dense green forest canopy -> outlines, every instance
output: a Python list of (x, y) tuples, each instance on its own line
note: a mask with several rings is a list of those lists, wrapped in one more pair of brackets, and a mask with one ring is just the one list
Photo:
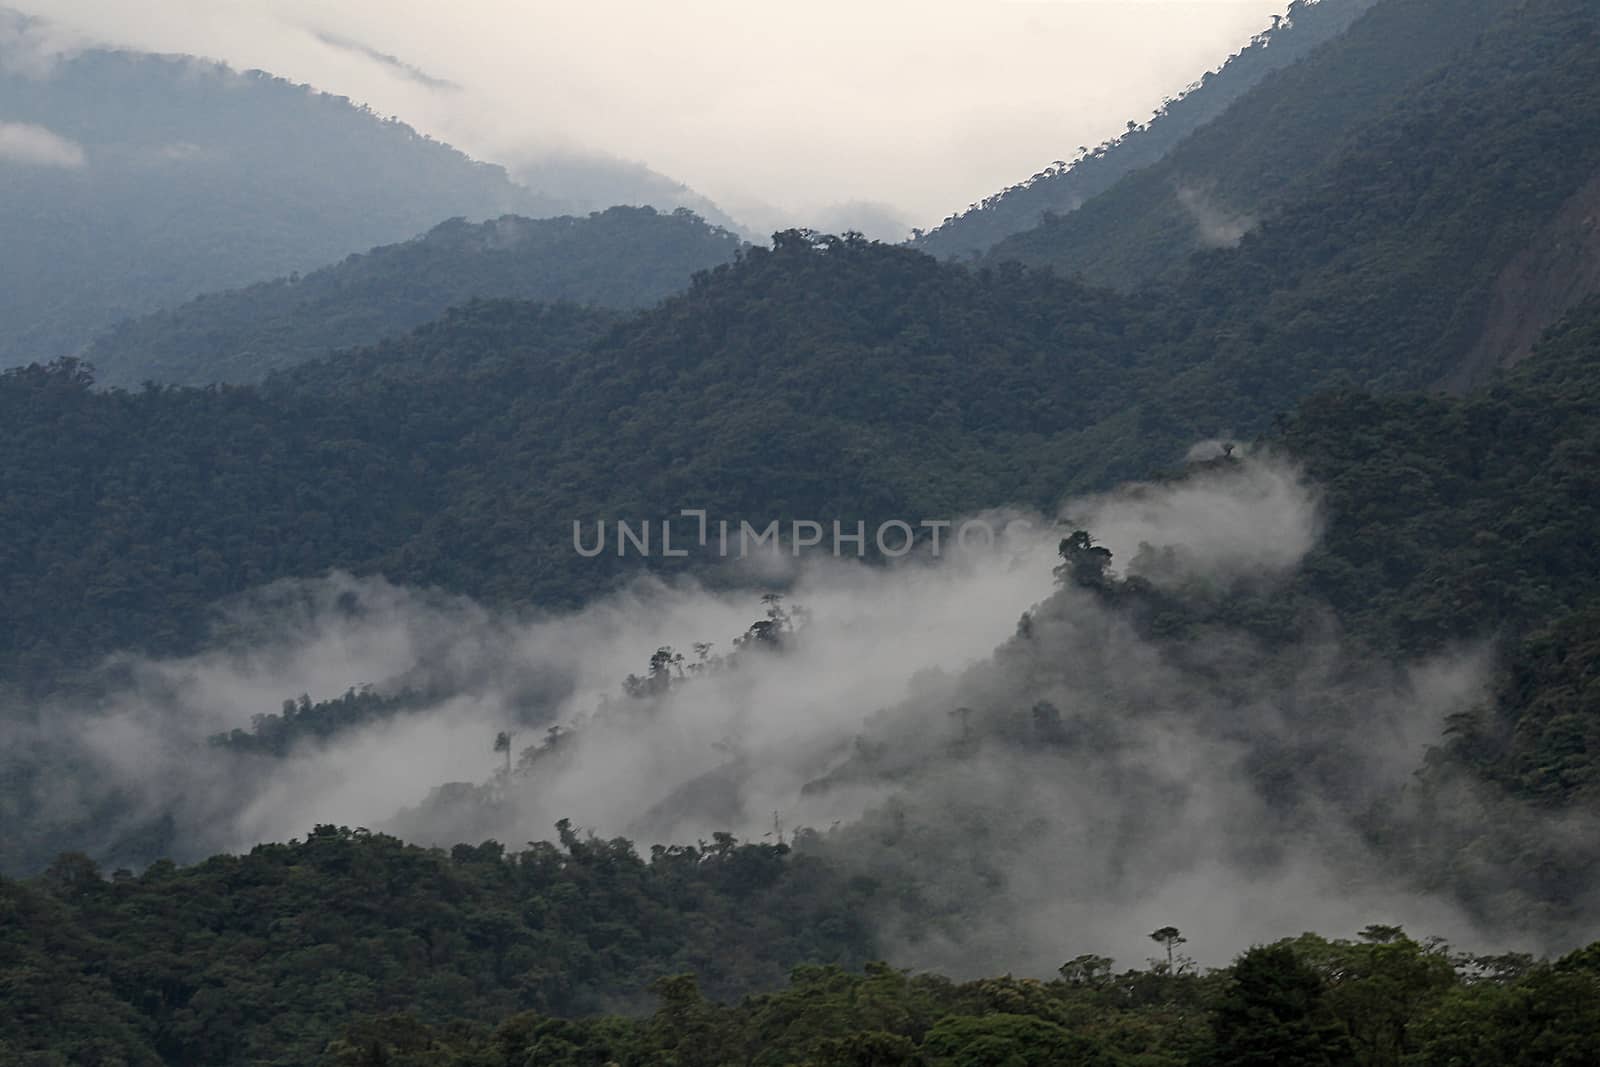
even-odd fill
[[(1600, 946), (1590, 946), (1600, 777), (1600, 483), (1600, 303), (1539, 309), (1561, 319), (1528, 359), (1466, 395), (1430, 394), (1492, 330), (1497, 281), (1600, 174), (1600, 67), (1595, 0), (1387, 0), (1103, 195), (966, 266), (860, 239), (789, 231), (754, 249), (685, 216), (625, 210), (551, 223), (448, 224), (420, 241), (131, 325), (123, 340), (216, 366), (207, 330), (260, 385), (100, 389), (84, 361), (41, 361), (0, 374), (0, 1061), (28, 1064), (784, 1064), (1424, 1065), (1591, 1064), (1600, 1045)], [(1224, 511), (1210, 566), (1183, 537), (1110, 552), (1093, 522), (1064, 524), (1023, 614), (980, 648), (946, 649), (882, 700), (837, 693), (816, 648), (871, 644), (872, 631), (812, 622), (775, 592), (725, 654), (696, 631), (673, 636), (570, 719), (553, 717), (576, 681), (493, 668), (530, 659), (524, 610), (587, 603), (638, 572), (637, 560), (580, 558), (569, 541), (573, 519), (661, 519), (693, 506), (730, 519), (946, 519), (1000, 504), (1040, 508), (1135, 477), (1140, 485), (1071, 504), (1094, 515), (1195, 499), (1185, 521)], [(160, 751), (112, 713), (125, 691), (180, 709), (173, 656), (249, 657), (239, 597), (319, 589), (342, 620), (361, 622), (379, 577), (461, 602), (470, 653), (307, 692), (272, 693), (246, 727), (157, 734)], [(418, 781), (413, 764), (366, 755), (422, 799), (393, 818), (417, 834), (323, 825), (281, 844), (237, 818), (272, 788), (313, 793), (306, 760), (420, 721), (463, 718), (508, 692), (509, 722), (470, 742), (474, 781)], [(537, 290), (548, 301), (462, 299), (512, 272), (461, 267), (508, 225), (538, 232), (587, 286), (633, 283), (600, 233), (634, 249), (640, 227), (671, 236), (650, 277), (713, 262), (680, 293), (636, 314), (577, 305), (594, 291)], [(636, 847), (556, 822), (556, 843), (524, 842), (596, 789), (644, 827), (747, 816), (780, 772), (798, 798), (850, 814), (824, 831), (773, 823), (770, 838)], [(1307, 934), (1251, 948), (1205, 971), (1183, 949), (1210, 936), (1236, 948), (1286, 932), (1267, 903), (1315, 916), (1327, 897), (1383, 912), (1352, 941)], [(1387, 924), (1419, 899), (1456, 929), (1556, 956), (1466, 954)], [(108, 749), (173, 770), (147, 797), (86, 757)], [(1087, 952), (1136, 914), (1145, 967)], [(885, 595), (876, 564), (855, 578), (923, 642), (915, 601)], [(326, 355), (340, 340), (370, 341), (428, 301), (459, 305), (412, 331)], [(151, 60), (93, 55), (99, 93)], [(313, 109), (348, 118), (348, 106), (247, 75)], [(952, 979), (895, 970), (884, 959), (947, 961)], [(306, 645), (338, 652), (344, 632), (305, 627)], [(1036, 260), (1122, 289), (1003, 259), (1007, 246)], [(270, 338), (293, 358), (258, 360), (248, 338)], [(1231, 234), (1191, 257), (1206, 218)], [(1285, 485), (1296, 536), (1270, 523)], [(577, 612), (542, 621), (584, 639)], [(977, 978), (1009, 966), (1058, 979)], [(423, 141), (443, 174), (463, 161)], [(355, 761), (323, 773), (369, 783)], [(610, 760), (620, 738), (650, 758)]]
[(719, 840), (708, 845), (659, 848), (641, 858), (627, 842), (588, 839), (562, 824), (560, 844), (538, 844), (516, 853), (491, 842), (444, 852), (420, 849), (362, 830), (320, 826), (303, 840), (181, 868), (160, 862), (139, 875), (114, 873), (108, 882), (84, 857), (64, 857), (34, 882), (0, 881), (3, 1005), (0, 1009), (0, 1048), (9, 1063), (96, 1062), (226, 1065), (240, 1063), (313, 1063), (351, 1015), (411, 1008), (428, 1020), (469, 1017), (483, 1022), (528, 1009), (564, 1015), (642, 1007), (653, 978), (694, 970), (708, 993), (724, 997), (779, 984), (788, 969), (807, 960), (859, 967), (875, 950), (857, 901), (873, 890), (785, 847)]
[[(1431, 387), (1460, 371), (1474, 347), (1494, 326), (1492, 292), (1520, 249), (1549, 240), (1591, 241), (1584, 227), (1552, 235), (1541, 228), (1586, 193), (1600, 167), (1600, 109), (1596, 6), (1584, 0), (1516, 4), (1468, 49), (1389, 110), (1361, 125), (1324, 164), (1305, 170), (1289, 200), (1233, 247), (1200, 253), (1174, 283), (1142, 292), (1134, 300), (1159, 322), (1187, 327), (1167, 348), (1156, 345), (1131, 405), (1072, 440), (1074, 454), (1095, 457), (1103, 481), (1141, 477), (1189, 440), (1226, 433), (1255, 433), (1267, 426), (1260, 414), (1284, 412), (1310, 393), (1340, 384), (1386, 391)], [(1413, 5), (1404, 0), (1373, 11), (1414, 17)], [(1125, 216), (1135, 226), (1150, 216), (1135, 210)], [(1267, 86), (1239, 107), (1265, 99)], [(1309, 62), (1292, 69), (1300, 75), (1315, 69)], [(1340, 44), (1349, 46), (1362, 22)], [(1415, 27), (1410, 36), (1434, 37)]]
[[(572, 360), (522, 360), (500, 371), (398, 391), (388, 377), (365, 395), (211, 393), (90, 394), (78, 370), (11, 374), (0, 391), (15, 468), (6, 535), (13, 583), (6, 654), (39, 670), (129, 642), (157, 651), (194, 638), (197, 611), (217, 598), (273, 578), (339, 566), (489, 597), (572, 601), (616, 574), (568, 552), (567, 524), (588, 517), (654, 518), (701, 506), (739, 519), (953, 514), (1008, 502), (1048, 507), (1068, 491), (1103, 487), (1169, 466), (1197, 438), (1258, 432), (1302, 397), (1341, 383), (1385, 389), (1422, 388), (1449, 372), (1485, 330), (1485, 295), (1506, 263), (1600, 166), (1600, 74), (1592, 11), (1577, 0), (1544, 0), (1520, 9), (1474, 51), (1324, 169), (1313, 189), (1234, 249), (1212, 251), (1183, 282), (1129, 298), (1014, 266), (970, 270), (856, 239), (787, 234), (704, 276), (685, 294), (618, 326)], [(491, 365), (521, 312), (493, 304), (382, 348), (381, 362)], [(512, 345), (571, 356), (584, 339), (560, 329)], [(67, 617), (52, 608), (86, 596), (102, 609)], [(80, 422), (83, 438), (63, 449), (58, 428)], [(41, 566), (36, 551), (71, 555), (64, 567)]]
[[(268, 396), (233, 391), (93, 396), (78, 369), (12, 373), (0, 388), (9, 456), (3, 573), (8, 589), (0, 653), (27, 678), (123, 645), (164, 652), (193, 645), (206, 604), (264, 581), (341, 567), (503, 600), (569, 603), (606, 584), (619, 570), (576, 559), (566, 542), (571, 521), (602, 516), (653, 519), (695, 506), (750, 519), (954, 514), (1005, 503), (1050, 507), (1065, 493), (1144, 476), (1173, 464), (1197, 438), (1258, 433), (1303, 397), (1338, 384), (1387, 390), (1425, 387), (1449, 373), (1486, 331), (1486, 295), (1505, 265), (1600, 167), (1600, 65), (1592, 10), (1581, 0), (1538, 0), (1509, 14), (1469, 52), (1316, 170), (1299, 197), (1233, 249), (1214, 250), (1173, 286), (1127, 298), (1009, 265), (972, 271), (858, 240), (790, 234), (702, 277), (689, 292), (608, 332), (572, 317), (487, 304), (360, 356), (336, 358), (302, 381), (354, 385), (375, 362), (389, 368), (365, 391), (296, 390), (292, 374)], [(400, 386), (409, 362), (476, 368), (473, 374)]]
[(64, 857), (33, 882), (2, 881), (0, 1053), (26, 1067), (71, 1063), (228, 1067), (235, 1064), (435, 1065), (592, 1064), (1101, 1064), (1110, 1066), (1250, 1063), (1482, 1067), (1586, 1063), (1600, 1034), (1600, 946), (1545, 963), (1526, 956), (1473, 956), (1375, 924), (1350, 941), (1307, 935), (1244, 952), (1230, 967), (1201, 972), (1183, 953), (1179, 929), (1153, 931), (1149, 964), (1117, 971), (1109, 958), (1074, 953), (1064, 931), (1059, 978), (1045, 981), (998, 977), (960, 983), (868, 962), (875, 948), (861, 915), (878, 886), (841, 880), (805, 849), (728, 840), (637, 855), (627, 842), (587, 839), (562, 824), (560, 842), (512, 852), (495, 843), (425, 851), (365, 831), (323, 826), (298, 841), (181, 868), (166, 864), (106, 878), (82, 857)]
[(206, 294), (182, 306), (116, 325), (88, 346), (81, 357), (93, 364), (102, 385), (136, 387), (146, 380), (189, 385), (256, 382), (277, 370), (348, 348), (369, 345), (442, 316), (449, 307), (476, 299), (519, 299), (625, 309), (646, 307), (687, 286), (693, 274), (731, 260), (742, 242), (731, 232), (709, 226), (685, 209), (663, 215), (650, 208), (616, 207), (581, 218), (567, 216), (538, 220), (508, 216), (474, 225), (458, 218), (402, 244), (381, 247), (305, 275), (285, 277), (226, 292)]
[[(1585, 1062), (1596, 1032), (1594, 948), (1542, 964), (1514, 958), (1466, 958), (1437, 943), (1420, 945), (1395, 928), (1372, 924), (1354, 941), (1311, 935), (1250, 949), (1229, 968), (1201, 975), (1153, 959), (1148, 968), (1115, 973), (1104, 957), (1079, 956), (1061, 966), (1062, 979), (1045, 982), (999, 977), (957, 984), (932, 975), (912, 975), (875, 963), (859, 975), (820, 967), (797, 968), (786, 990), (726, 1006), (707, 1001), (687, 975), (657, 983), (660, 1007), (643, 1020), (598, 1019), (575, 1024), (527, 1013), (493, 1028), (431, 1027), (412, 1017), (394, 1016), (355, 1023), (330, 1048), (331, 1063), (356, 1065), (375, 1062), (507, 1065), (533, 1057), (556, 1064), (657, 1062), (852, 1065), (1078, 1064), (1131, 1067), (1186, 1064), (1375, 1065), (1406, 1063), (1460, 1067)], [(1150, 934), (1159, 944), (1182, 935), (1168, 926)]]
[[(687, 294), (609, 332), (578, 355), (566, 346), (590, 328), (588, 315), (507, 303), (476, 305), (362, 356), (351, 366), (474, 368), (453, 376), (396, 369), (335, 397), (324, 388), (346, 365), (341, 358), (290, 372), (265, 392), (238, 389), (95, 392), (78, 366), (10, 372), (0, 383), (4, 430), (24, 460), (7, 470), (7, 581), (17, 583), (5, 644), (12, 663), (47, 670), (74, 655), (58, 635), (87, 623), (97, 634), (80, 652), (136, 643), (152, 651), (193, 645), (206, 604), (270, 579), (339, 567), (488, 598), (567, 603), (608, 584), (629, 561), (581, 560), (571, 551), (571, 521), (598, 515), (653, 518), (695, 505), (758, 519), (819, 515), (847, 506), (869, 521), (899, 507), (945, 514), (980, 500), (986, 485), (1012, 489), (1039, 475), (1023, 458), (1029, 442), (1110, 409), (1117, 365), (1130, 354), (1121, 300), (1040, 275), (965, 272), (909, 251), (843, 240), (820, 246), (796, 234), (702, 278)], [(110, 608), (52, 622), (49, 600), (84, 599)], [(38, 550), (75, 554), (67, 568), (39, 567)], [(1070, 377), (1051, 369), (1059, 350), (1080, 353)], [(926, 411), (947, 438), (929, 440)], [(57, 478), (38, 464), (77, 467)]]

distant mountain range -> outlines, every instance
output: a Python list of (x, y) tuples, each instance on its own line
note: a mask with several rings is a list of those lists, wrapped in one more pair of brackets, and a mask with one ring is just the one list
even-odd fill
[[(511, 214), (533, 217), (586, 213), (616, 204), (650, 204), (666, 210), (689, 205), (702, 215), (725, 221), (706, 200), (641, 166), (588, 160), (525, 166), (521, 176), (550, 186), (546, 193), (353, 102), (255, 71), (241, 72), (195, 58), (86, 50), (51, 62), (10, 55), (0, 66), (0, 319), (0, 367), (72, 353), (108, 325), (213, 291), (318, 268), (374, 246), (408, 239), (456, 216), (478, 221)], [(26, 35), (9, 34), (6, 48), (21, 49)], [(0, 18), (19, 26), (22, 17), (0, 11)]]
[[(1402, 49), (1384, 29), (1444, 40), (1440, 21), (1468, 22), (1459, 0), (1387, 0), (1315, 63), (1297, 66), (1294, 94), (1264, 86), (1229, 112), (1314, 113), (1323, 100), (1350, 130), (1331, 154), (1288, 153), (1269, 136), (1242, 143), (1233, 172), (1281, 172), (1282, 195), (1260, 204), (1258, 225), (1233, 246), (1204, 251), (1165, 287), (1126, 296), (1000, 262), (972, 272), (902, 248), (794, 234), (699, 276), (687, 292), (601, 333), (509, 304), (485, 304), (383, 345), (360, 365), (388, 368), (364, 397), (361, 374), (340, 374), (338, 355), (285, 375), (266, 396), (79, 398), (14, 380), (7, 402), (11, 452), (54, 472), (36, 485), (80, 486), (89, 497), (52, 497), (63, 518), (50, 544), (93, 570), (15, 568), (9, 638), (49, 661), (68, 633), (90, 624), (112, 643), (183, 633), (188, 611), (250, 583), (338, 564), (496, 599), (577, 600), (596, 589), (607, 568), (575, 562), (553, 516), (669, 513), (685, 499), (737, 513), (944, 513), (1006, 503), (1048, 504), (1067, 491), (1097, 488), (1166, 468), (1197, 438), (1261, 432), (1308, 395), (1343, 384), (1388, 391), (1430, 387), (1473, 366), (1490, 375), (1522, 349), (1483, 352), (1514, 318), (1523, 332), (1550, 324), (1585, 293), (1563, 279), (1562, 298), (1508, 312), (1492, 300), (1535, 247), (1576, 217), (1565, 241), (1594, 241), (1577, 211), (1600, 170), (1600, 52), (1583, 33), (1586, 0), (1540, 0), (1502, 10), (1408, 90), (1380, 96), (1357, 121), (1340, 94)], [(248, 465), (229, 494), (202, 492), (146, 450), (173, 442), (140, 426), (173, 425), (202, 454), (220, 446), (238, 404), (314, 455), (330, 383), (339, 383), (337, 435), (376, 433), (346, 484), (362, 501), (312, 538), (273, 528), (275, 509), (232, 510), (288, 491), (298, 478), (294, 449)], [(327, 293), (371, 268), (401, 289), (457, 235), (471, 246), (495, 230), (463, 226), (300, 283), (266, 287), (149, 321), (144, 359), (169, 346), (195, 355), (185, 374), (221, 357), (192, 342), (236, 328), (283, 295)], [(243, 522), (238, 564), (181, 581), (126, 575), (139, 594), (109, 599), (104, 613), (56, 615), (51, 606), (79, 602), (84, 581), (109, 582), (132, 562), (97, 530), (106, 485), (138, 485), (113, 469), (130, 462), (155, 483), (130, 496), (116, 521), (147, 513), (164, 559), (200, 552), (213, 525)], [(620, 214), (556, 226), (622, 234), (643, 223), (726, 256), (732, 240), (685, 218)], [(68, 404), (102, 446), (61, 452), (41, 400)], [(284, 327), (301, 357), (315, 350), (317, 306), (290, 304)], [(0, 541), (19, 549), (42, 535), (22, 494)], [(434, 369), (408, 395), (403, 366), (414, 360)], [(502, 548), (495, 534), (511, 516), (529, 534)], [(1133, 248), (1149, 219), (1136, 212), (1123, 221)], [(319, 469), (320, 490), (340, 500), (333, 469)], [(344, 527), (366, 512), (412, 519)]]

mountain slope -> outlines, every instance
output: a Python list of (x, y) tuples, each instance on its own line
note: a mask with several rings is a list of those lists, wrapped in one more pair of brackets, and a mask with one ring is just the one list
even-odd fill
[(1059, 162), (1024, 182), (997, 193), (910, 242), (913, 247), (939, 257), (969, 258), (982, 254), (1007, 237), (1038, 227), (1047, 215), (1068, 213), (1112, 186), (1128, 174), (1157, 162), (1197, 129), (1210, 122), (1272, 72), (1293, 64), (1343, 33), (1375, 0), (1292, 0), (1283, 19), (1256, 37), (1215, 72), (1209, 72), (1174, 99), (1167, 101), (1152, 119), (1141, 125), (1130, 124), (1129, 132), (1078, 156), (1069, 164)]
[[(12, 372), (0, 379), (0, 424), (11, 459), (0, 472), (5, 495), (0, 571), (12, 614), (0, 627), (9, 663), (57, 664), (65, 631), (86, 625), (96, 634), (84, 647), (180, 647), (196, 639), (205, 604), (272, 578), (342, 567), (509, 600), (566, 602), (607, 585), (633, 561), (578, 559), (570, 549), (570, 521), (598, 514), (652, 519), (702, 504), (753, 520), (859, 509), (864, 520), (904, 507), (942, 514), (991, 491), (1021, 498), (1048, 480), (1023, 460), (1030, 443), (1103, 413), (1133, 344), (1120, 298), (1023, 272), (975, 275), (906, 250), (839, 240), (818, 248), (791, 234), (774, 251), (754, 250), (579, 353), (594, 321), (512, 302), (476, 305), (355, 359), (374, 370), (365, 386), (344, 376), (342, 357), (289, 370), (265, 392), (243, 389), (94, 393), (78, 366)], [(71, 620), (48, 605), (86, 596), (98, 607)], [(61, 552), (74, 559), (61, 568), (44, 560)]]
[[(517, 306), (491, 306), (387, 347), (391, 365), (492, 366), (501, 347), (500, 370), (408, 387), (390, 377), (364, 396), (226, 393), (85, 396), (74, 372), (12, 376), (1, 391), (13, 508), (0, 540), (10, 554), (4, 648), (47, 673), (76, 631), (97, 633), (78, 646), (176, 648), (196, 634), (201, 604), (266, 580), (340, 566), (502, 601), (579, 598), (629, 569), (624, 559), (584, 560), (570, 549), (570, 522), (586, 518), (659, 519), (695, 506), (764, 525), (768, 519), (950, 517), (989, 505), (1050, 505), (1066, 492), (1103, 487), (1171, 466), (1197, 438), (1256, 433), (1305, 396), (1343, 383), (1394, 391), (1430, 386), (1460, 361), (1483, 329), (1487, 293), (1504, 264), (1600, 169), (1600, 38), (1591, 0), (1528, 0), (1398, 111), (1381, 116), (1290, 205), (1233, 249), (1212, 251), (1183, 282), (1130, 299), (1014, 266), (972, 272), (905, 249), (789, 234), (699, 278), (689, 291), (617, 328), (575, 359), (569, 330), (547, 341), (516, 335)], [(247, 459), (236, 419), (276, 444)], [(169, 561), (205, 559), (218, 543), (236, 547), (197, 571)], [(96, 611), (69, 615), (56, 610), (89, 592)], [(64, 449), (62, 426), (81, 426)]]
[(83, 353), (104, 385), (134, 386), (147, 379), (174, 384), (258, 381), (270, 372), (326, 354), (333, 349), (367, 345), (441, 316), (447, 307), (473, 299), (515, 298), (626, 308), (646, 306), (686, 286), (693, 273), (731, 260), (741, 243), (732, 233), (711, 227), (686, 212), (664, 215), (647, 208), (615, 208), (583, 218), (533, 220), (510, 216), (475, 225), (454, 219), (409, 242), (377, 248), (311, 273), (202, 296), (177, 308), (120, 324), (96, 339)]
[[(545, 195), (513, 182), (502, 168), (483, 164), (362, 106), (257, 72), (242, 73), (191, 58), (89, 50), (51, 64), (0, 63), (0, 123), (9, 131), (0, 160), (0, 233), (0, 367), (72, 353), (104, 326), (212, 291), (316, 268), (374, 246), (405, 240), (451, 217), (548, 216), (605, 207)], [(660, 182), (639, 183), (629, 203), (656, 200)]]
[[(628, 572), (637, 561), (581, 559), (570, 546), (574, 519), (658, 520), (700, 506), (733, 520), (943, 518), (1002, 504), (1051, 505), (1065, 493), (1103, 487), (1170, 467), (1196, 439), (1259, 432), (1308, 394), (1344, 384), (1392, 391), (1428, 387), (1455, 366), (1483, 330), (1485, 297), (1503, 265), (1600, 169), (1600, 38), (1588, 0), (1529, 0), (1404, 107), (1380, 118), (1293, 203), (1233, 249), (1212, 251), (1189, 279), (1130, 298), (1013, 266), (971, 271), (903, 249), (791, 233), (699, 278), (689, 291), (611, 330), (511, 305), (485, 305), (378, 348), (356, 365), (386, 367), (370, 391), (328, 362), (269, 390), (94, 397), (75, 368), (10, 376), (1, 387), (8, 510), (0, 537), (7, 610), (0, 643), (21, 673), (42, 681), (67, 660), (122, 645), (172, 651), (196, 639), (207, 603), (265, 581), (339, 566), (505, 602), (573, 602)], [(340, 382), (336, 399), (316, 383)]]
[[(1368, 124), (1326, 167), (1296, 183), (1295, 196), (1232, 248), (1199, 253), (1187, 275), (1144, 296), (1167, 315), (1202, 324), (1152, 364), (1160, 373), (1147, 379), (1122, 421), (1091, 428), (1075, 442), (1081, 454), (1124, 456), (1102, 468), (1107, 479), (1132, 478), (1195, 437), (1263, 431), (1267, 418), (1315, 390), (1343, 383), (1387, 391), (1432, 387), (1482, 358), (1475, 351), (1495, 329), (1491, 296), (1508, 264), (1570, 214), (1570, 204), (1600, 173), (1600, 5), (1590, 0), (1526, 0), (1497, 21), (1473, 47), (1429, 78), (1397, 106)], [(1559, 300), (1540, 310), (1547, 322), (1586, 293), (1566, 284)]]
[(1387, 109), (1404, 107), (1415, 86), (1425, 85), (1432, 71), (1462, 53), (1498, 18), (1519, 6), (1514, 0), (1383, 0), (1365, 13), (1344, 34), (1300, 62), (1270, 74), (1215, 121), (1202, 127), (1156, 164), (1136, 172), (1074, 211), (993, 246), (990, 256), (1044, 265), (1100, 283), (1132, 288), (1182, 267), (1189, 254), (1206, 248), (1231, 245), (1294, 193), (1296, 184), (1319, 171), (1361, 139), (1357, 131)]
[(1332, 523), (1324, 542), (1308, 560), (1305, 589), (1382, 647), (1416, 650), (1470, 640), (1489, 632), (1516, 640), (1494, 705), (1452, 729), (1451, 754), (1518, 795), (1555, 807), (1591, 805), (1600, 792), (1600, 703), (1596, 703), (1592, 662), (1580, 653), (1600, 639), (1600, 579), (1591, 563), (1600, 555), (1600, 422), (1600, 302), (1591, 302), (1546, 337), (1529, 359), (1494, 387), (1463, 398), (1409, 396), (1389, 398), (1343, 393), (1316, 399), (1285, 422), (1280, 438), (1328, 490)]

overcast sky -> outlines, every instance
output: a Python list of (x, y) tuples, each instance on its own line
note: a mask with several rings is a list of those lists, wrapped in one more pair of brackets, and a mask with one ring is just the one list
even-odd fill
[(74, 28), (103, 42), (161, 51), (190, 52), (262, 69), (366, 102), (483, 159), (502, 160), (540, 152), (598, 152), (640, 162), (693, 186), (748, 222), (806, 221), (838, 203), (880, 202), (922, 227), (1085, 146), (1103, 141), (1239, 49), (1287, 0), (680, 0), (191, 0), (9, 0), (12, 7)]

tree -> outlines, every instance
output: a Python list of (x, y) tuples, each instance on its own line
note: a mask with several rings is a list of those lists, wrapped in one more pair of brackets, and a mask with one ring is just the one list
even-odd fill
[(914, 1042), (901, 1035), (880, 1031), (861, 1031), (838, 1038), (827, 1038), (819, 1040), (808, 1062), (816, 1067), (912, 1067), (921, 1063)]
[(928, 1034), (922, 1050), (930, 1061), (957, 1067), (1107, 1067), (1116, 1061), (1091, 1038), (1074, 1033), (1055, 1023), (1033, 1016), (997, 1013), (980, 1017), (948, 1016), (937, 1023)]
[(1176, 927), (1170, 926), (1165, 926), (1153, 932), (1149, 935), (1152, 940), (1165, 947), (1167, 958), (1167, 969), (1170, 974), (1174, 964), (1174, 951), (1177, 946), (1188, 942)]
[(1073, 985), (1090, 986), (1099, 986), (1109, 980), (1114, 962), (1111, 958), (1093, 954), (1084, 954), (1076, 957), (1061, 966), (1058, 970), (1063, 979)]
[(1054, 570), (1058, 580), (1091, 589), (1102, 589), (1109, 584), (1109, 568), (1113, 554), (1108, 550), (1095, 544), (1087, 531), (1077, 530), (1060, 542), (1058, 551), (1063, 563)]
[(1322, 979), (1298, 958), (1287, 945), (1251, 948), (1234, 965), (1231, 983), (1212, 1014), (1213, 1042), (1209, 1062), (1217, 1067), (1325, 1067), (1353, 1063), (1348, 1035), (1327, 1004), (1327, 989)]

